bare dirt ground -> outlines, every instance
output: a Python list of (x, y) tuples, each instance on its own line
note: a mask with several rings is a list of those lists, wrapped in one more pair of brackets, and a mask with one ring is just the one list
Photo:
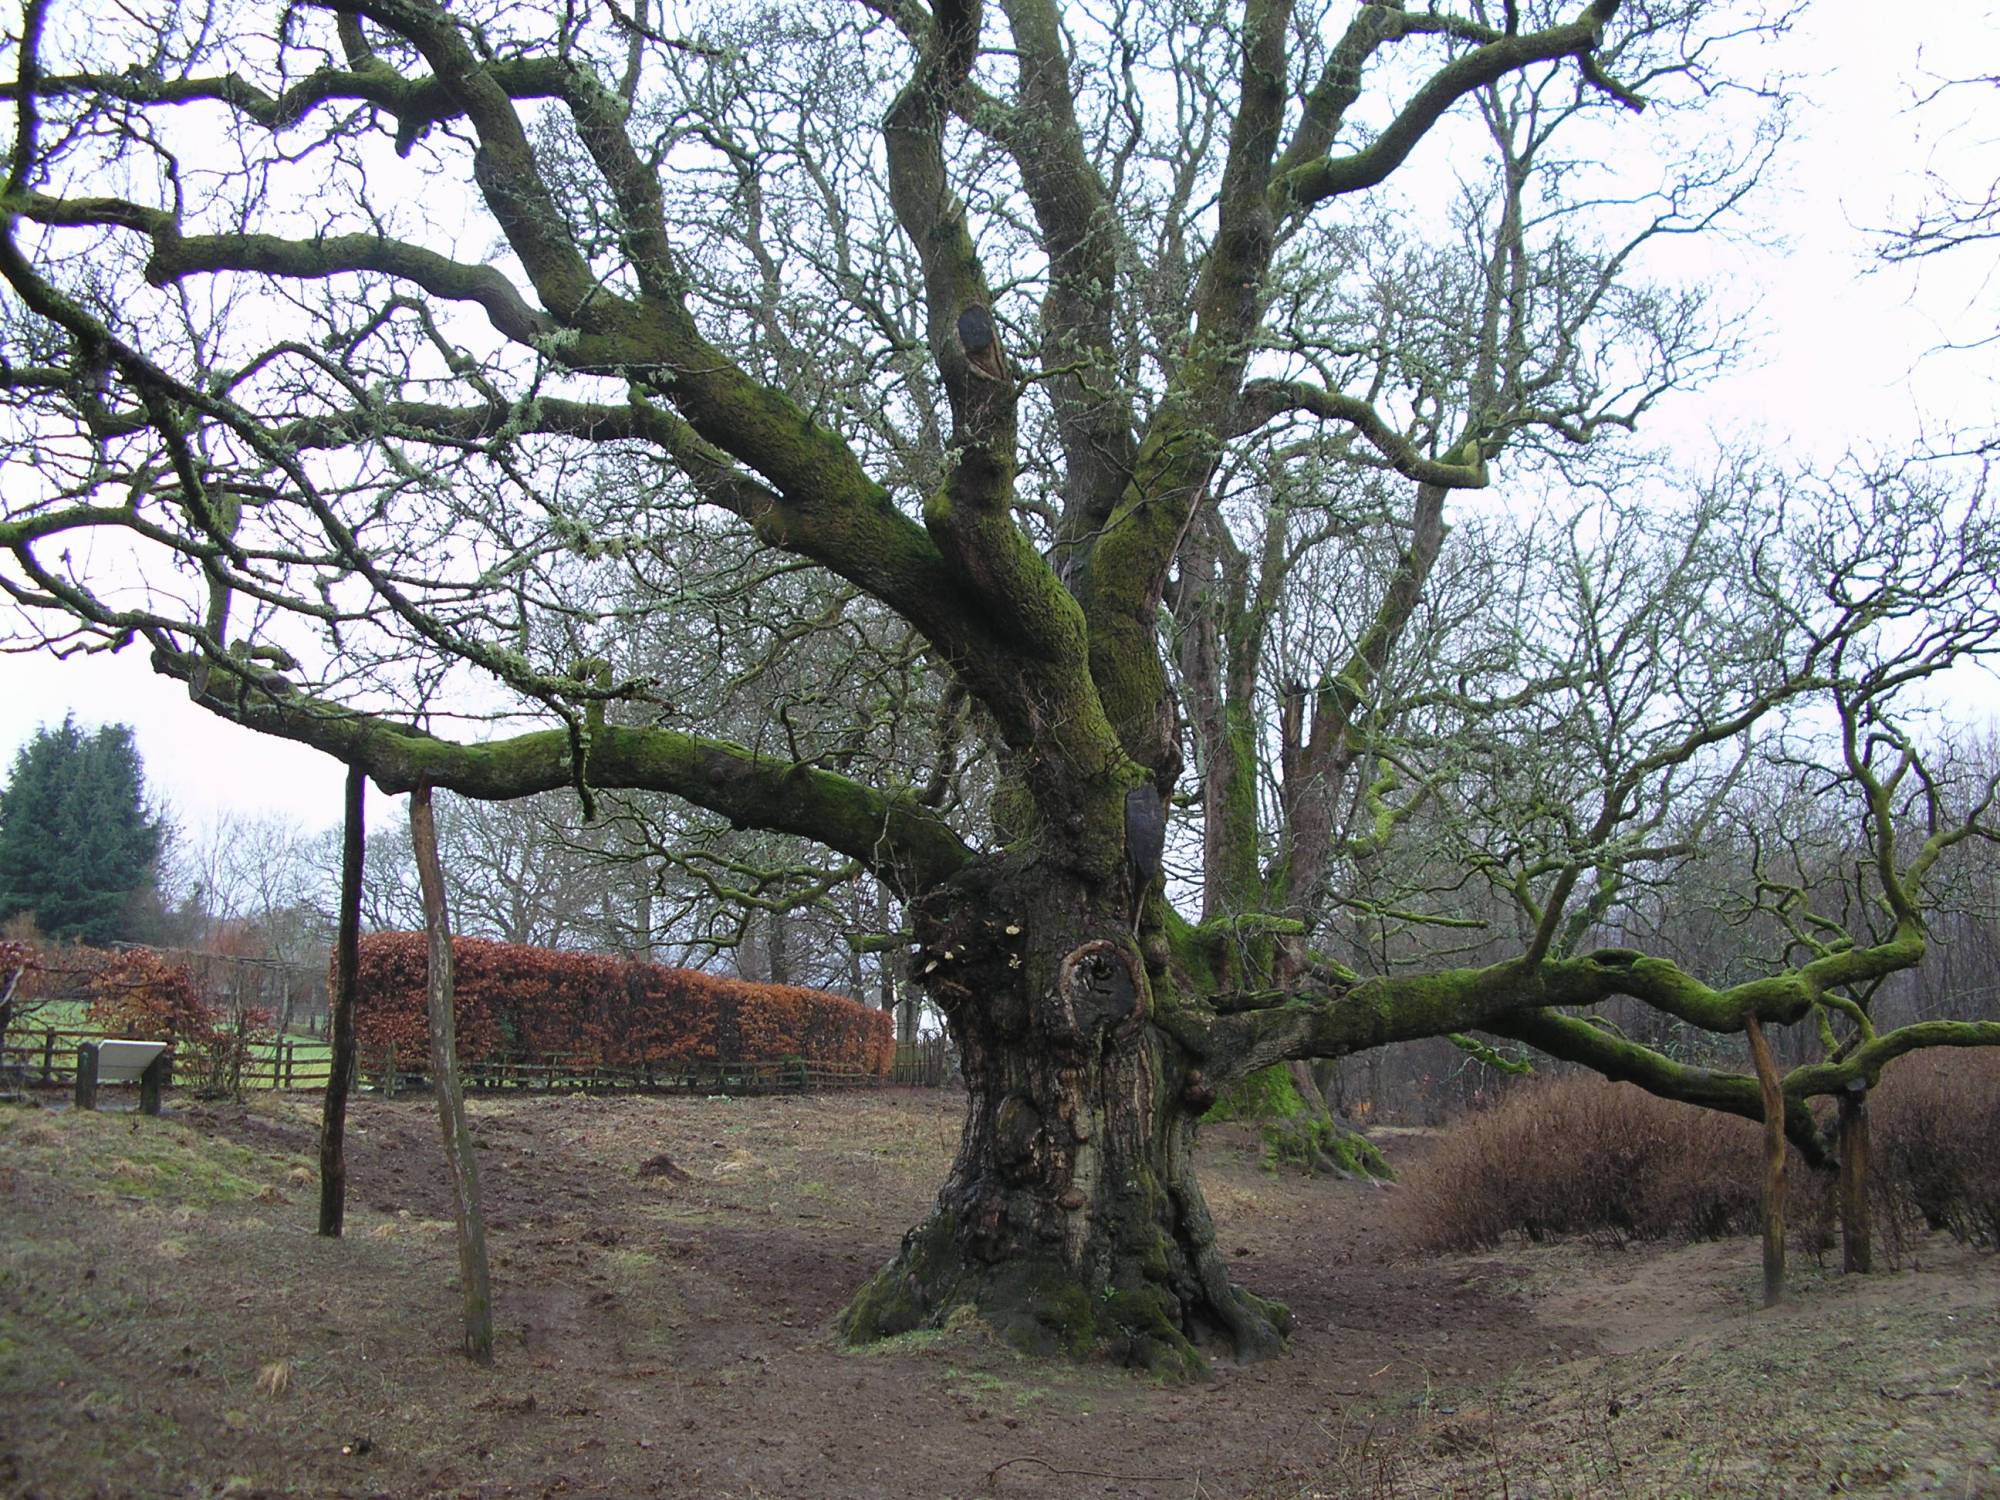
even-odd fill
[[(355, 1102), (347, 1238), (315, 1237), (314, 1100), (178, 1106), (165, 1121), (15, 1108), (0, 1111), (0, 1495), (57, 1500), (96, 1496), (607, 1497), (1528, 1497), (1922, 1495), (2000, 1497), (2000, 1263), (1940, 1239), (1921, 1243), (1897, 1273), (1848, 1279), (1802, 1264), (1791, 1304), (1759, 1310), (1757, 1246), (1749, 1241), (1617, 1251), (1570, 1245), (1420, 1261), (1398, 1248), (1390, 1192), (1359, 1183), (1266, 1174), (1245, 1132), (1208, 1132), (1203, 1180), (1243, 1283), (1289, 1302), (1299, 1321), (1291, 1356), (1184, 1387), (1018, 1358), (973, 1323), (851, 1352), (829, 1336), (830, 1318), (924, 1211), (954, 1147), (960, 1103), (950, 1094), (890, 1093), (758, 1101), (580, 1098), (474, 1101), (502, 1337), (496, 1367), (478, 1371), (457, 1355), (455, 1257), (433, 1112), (427, 1100)], [(1394, 1137), (1390, 1160), (1409, 1168), (1422, 1138)]]

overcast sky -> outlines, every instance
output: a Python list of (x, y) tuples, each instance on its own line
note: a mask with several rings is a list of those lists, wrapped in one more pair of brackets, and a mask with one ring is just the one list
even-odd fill
[[(1865, 0), (1819, 0), (1787, 45), (1791, 67), (1815, 73), (1777, 181), (1766, 197), (1771, 226), (1790, 241), (1784, 252), (1752, 252), (1737, 244), (1691, 250), (1701, 265), (1729, 283), (1763, 324), (1762, 359), (1660, 415), (1692, 445), (1708, 430), (1762, 434), (1774, 452), (1792, 445), (1826, 461), (1852, 446), (1884, 448), (1943, 421), (1990, 425), (2000, 404), (1997, 352), (1929, 354), (1950, 339), (1991, 332), (2000, 315), (2000, 287), (1992, 261), (1963, 257), (1912, 273), (1865, 274), (1875, 229), (1917, 201), (1929, 165), (1965, 173), (1964, 185), (1993, 181), (2000, 106), (1992, 87), (1962, 93), (1963, 107), (1914, 115), (1908, 106), (1930, 75), (2000, 72), (1995, 13), (1986, 5), (1951, 3), (1914, 9)], [(115, 721), (133, 724), (154, 792), (190, 830), (227, 811), (288, 816), (316, 829), (339, 818), (341, 770), (324, 756), (224, 724), (189, 705), (181, 687), (153, 676), (137, 649), (120, 657), (71, 660), (0, 656), (0, 755), (7, 764), (36, 727), (72, 712), (86, 725)], [(1985, 118), (1965, 124), (1977, 104)]]

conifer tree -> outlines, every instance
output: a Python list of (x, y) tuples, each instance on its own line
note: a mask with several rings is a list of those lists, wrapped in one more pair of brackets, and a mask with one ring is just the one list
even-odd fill
[(100, 943), (131, 937), (143, 895), (153, 888), (163, 837), (159, 816), (146, 804), (143, 764), (128, 725), (106, 725), (88, 735), (67, 715), (59, 727), (42, 727), (17, 754), (0, 801), (0, 920), (29, 913), (44, 935)]

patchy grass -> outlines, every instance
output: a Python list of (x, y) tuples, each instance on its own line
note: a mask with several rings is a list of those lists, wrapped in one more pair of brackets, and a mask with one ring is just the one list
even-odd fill
[(109, 1194), (120, 1198), (208, 1206), (249, 1198), (263, 1192), (283, 1194), (297, 1168), (312, 1173), (312, 1164), (296, 1153), (262, 1153), (198, 1132), (177, 1121), (145, 1117), (134, 1112), (28, 1111), (0, 1110), (0, 1155), (13, 1167), (61, 1177), (86, 1195)]
[[(1446, 1388), (1428, 1393), (1414, 1422), (1344, 1477), (1368, 1476), (1369, 1493), (1393, 1500), (1530, 1494), (1542, 1500), (1723, 1496), (1744, 1500), (1791, 1500), (1813, 1494), (1993, 1496), (2000, 1493), (2000, 1310), (1952, 1278), (1926, 1283), (1934, 1303), (1912, 1286), (1854, 1278), (1818, 1285), (1812, 1297), (1770, 1314), (1747, 1311), (1704, 1328), (1694, 1337), (1663, 1327), (1653, 1345), (1520, 1372), (1487, 1388)], [(1703, 1270), (1698, 1255), (1682, 1268), (1693, 1278)]]
[[(1988, 1434), (2000, 1433), (2000, 1282), (1989, 1256), (1920, 1234), (1897, 1276), (1797, 1278), (1797, 1302), (1760, 1313), (1754, 1241), (1611, 1251), (1578, 1242), (1415, 1260), (1392, 1231), (1392, 1194), (1362, 1183), (1265, 1174), (1253, 1125), (1205, 1127), (1200, 1165), (1232, 1278), (1291, 1304), (1300, 1328), (1289, 1356), (1192, 1386), (1161, 1386), (1116, 1369), (1035, 1362), (1004, 1346), (974, 1315), (853, 1352), (832, 1338), (833, 1315), (927, 1209), (956, 1143), (960, 1098), (890, 1093), (749, 1101), (567, 1097), (474, 1101), (500, 1339), (491, 1370), (457, 1356), (456, 1258), (431, 1102), (354, 1101), (348, 1237), (317, 1238), (309, 1170), (316, 1109), (308, 1099), (178, 1105), (169, 1121), (0, 1111), (0, 1496), (292, 1495), (471, 1500), (923, 1496), (1033, 1500), (1465, 1496), (1616, 1497), (2000, 1492)], [(1381, 1141), (1403, 1167), (1429, 1148), (1425, 1137), (1383, 1131)], [(638, 1174), (665, 1155), (681, 1176)]]

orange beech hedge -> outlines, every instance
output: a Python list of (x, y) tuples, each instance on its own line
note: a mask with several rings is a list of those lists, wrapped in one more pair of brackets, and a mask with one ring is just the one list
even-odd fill
[[(847, 998), (808, 988), (754, 983), (638, 961), (467, 938), (455, 938), (455, 1013), (459, 1056), (468, 1064), (506, 1057), (535, 1061), (583, 1056), (616, 1068), (703, 1061), (752, 1062), (802, 1058), (815, 1062), (858, 1064), (880, 1077), (888, 1074), (894, 1055), (893, 1017)], [(426, 1046), (426, 939), (420, 932), (364, 935), (360, 943), (356, 1043), (372, 1054), (393, 1043), (404, 1055), (421, 1056)]]

